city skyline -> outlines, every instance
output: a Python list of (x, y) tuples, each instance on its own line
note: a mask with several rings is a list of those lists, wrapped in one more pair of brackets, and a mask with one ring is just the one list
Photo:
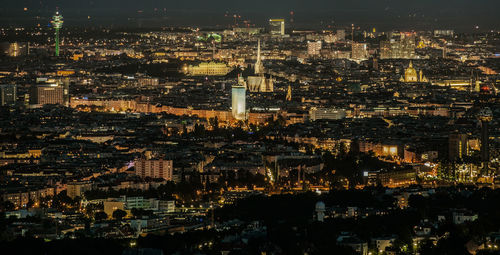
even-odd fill
[[(405, 2), (399, 1), (323, 1), (319, 0), (307, 1), (271, 1), (253, 1), (252, 3), (229, 1), (208, 2), (204, 1), (143, 1), (139, 4), (135, 1), (88, 1), (84, 2), (60, 1), (48, 1), (34, 2), (28, 1), (8, 2), (0, 8), (1, 20), (4, 25), (35, 25), (39, 23), (46, 25), (46, 15), (59, 8), (66, 14), (69, 25), (74, 26), (104, 26), (146, 27), (179, 26), (184, 25), (208, 27), (225, 27), (234, 23), (244, 26), (243, 21), (249, 21), (250, 25), (263, 26), (268, 18), (284, 18), (288, 24), (293, 19), (294, 27), (301, 28), (326, 29), (330, 27), (345, 27), (353, 23), (364, 28), (377, 27), (384, 30), (397, 29), (441, 29), (448, 28), (466, 32), (477, 30), (476, 25), (482, 31), (494, 29), (500, 25), (495, 10), (500, 8), (498, 1), (490, 0), (468, 1), (464, 0), (428, 1)], [(235, 21), (234, 15), (239, 16)], [(120, 6), (119, 10), (114, 6)]]
[(264, 255), (499, 255), (500, 249), (500, 25), (496, 13), (500, 3), (486, 0), (430, 1), (409, 2), (390, 0), (312, 1), (197, 1), (124, 0), (92, 1), (32, 0), (6, 3), (0, 7), (0, 251), (4, 254), (54, 255), (131, 255), (135, 254), (164, 255), (192, 254), (207, 255), (259, 254)]

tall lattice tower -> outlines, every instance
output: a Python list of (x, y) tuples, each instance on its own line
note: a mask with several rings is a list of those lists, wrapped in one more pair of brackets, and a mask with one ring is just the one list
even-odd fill
[(59, 56), (59, 31), (62, 27), (63, 23), (64, 23), (63, 18), (59, 13), (58, 10), (52, 18), (51, 24), (52, 24), (55, 30), (55, 55), (56, 57)]

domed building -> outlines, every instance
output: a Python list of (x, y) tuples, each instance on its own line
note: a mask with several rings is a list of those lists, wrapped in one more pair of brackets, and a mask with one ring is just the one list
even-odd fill
[(401, 77), (400, 81), (408, 83), (421, 82), (425, 83), (428, 82), (427, 78), (424, 76), (422, 71), (421, 69), (419, 73), (413, 66), (412, 60), (411, 62), (410, 60), (409, 66), (405, 71), (404, 77)]

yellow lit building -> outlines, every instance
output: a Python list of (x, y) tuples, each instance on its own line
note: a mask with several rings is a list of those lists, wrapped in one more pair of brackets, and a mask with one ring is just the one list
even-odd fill
[(81, 53), (75, 53), (74, 55), (73, 53), (72, 59), (75, 61), (80, 61), (78, 60), (83, 59), (84, 55)]
[(57, 72), (57, 76), (69, 76), (75, 74), (75, 71), (73, 70), (58, 70)]
[(208, 62), (203, 62), (196, 66), (190, 65), (186, 65), (184, 66), (182, 71), (189, 76), (223, 76), (227, 74), (232, 71), (232, 68), (228, 66), (224, 63)]
[(411, 60), (409, 66), (407, 69), (405, 69), (404, 77), (401, 77), (400, 81), (403, 82), (409, 83), (418, 82), (428, 82), (427, 78), (424, 76), (422, 71), (421, 69), (419, 73), (413, 66), (413, 64)]

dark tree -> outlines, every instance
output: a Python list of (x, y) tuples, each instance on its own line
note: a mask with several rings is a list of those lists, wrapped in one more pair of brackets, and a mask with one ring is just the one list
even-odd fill
[(114, 211), (113, 212), (112, 217), (117, 220), (122, 220), (127, 214), (124, 210), (118, 209)]

